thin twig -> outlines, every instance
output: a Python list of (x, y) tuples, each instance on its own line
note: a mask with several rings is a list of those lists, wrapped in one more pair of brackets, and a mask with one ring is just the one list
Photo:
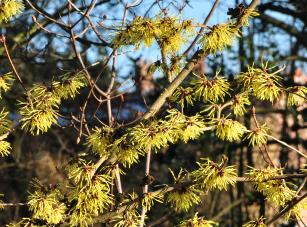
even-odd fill
[(14, 73), (18, 80), (21, 85), (26, 92), (27, 90), (20, 76), (17, 71), (15, 66), (10, 56), (10, 54), (6, 44), (6, 38), (3, 34), (0, 40), (1, 44), (2, 43), (6, 53), (7, 57), (14, 72)]
[(0, 207), (6, 208), (4, 207), (22, 206), (26, 206), (29, 204), (27, 203), (0, 203)]
[[(145, 178), (149, 178), (150, 172), (151, 155), (151, 149), (149, 149), (147, 154), (146, 161), (145, 174)], [(140, 223), (140, 227), (143, 227), (144, 225), (146, 213), (146, 210), (143, 206), (142, 208), (141, 219)], [(143, 195), (147, 194), (148, 192), (148, 185), (146, 182), (143, 188)]]
[(307, 155), (295, 148), (291, 146), (285, 142), (282, 141), (278, 139), (273, 136), (268, 134), (263, 134), (270, 138), (285, 146), (301, 155), (302, 156), (307, 159)]
[[(256, 110), (254, 106), (252, 108), (252, 116), (254, 120), (255, 124), (258, 130), (259, 128), (260, 130), (260, 126), (256, 117)], [(272, 165), (275, 169), (276, 167), (275, 165), (270, 157), (267, 146), (265, 143), (263, 146), (268, 159), (270, 163), (270, 165)], [(263, 152), (261, 148), (259, 148), (261, 152)]]
[(183, 56), (187, 56), (189, 53), (193, 48), (196, 44), (198, 40), (204, 31), (204, 30), (217, 7), (220, 1), (221, 0), (216, 0), (209, 13), (205, 19), (197, 35), (190, 45), (184, 52), (182, 55)]
[(307, 193), (304, 194), (299, 197), (295, 197), (289, 202), (287, 206), (285, 206), (282, 210), (269, 220), (265, 223), (268, 225), (273, 224), (275, 222), (290, 210), (297, 204), (305, 198), (307, 197)]

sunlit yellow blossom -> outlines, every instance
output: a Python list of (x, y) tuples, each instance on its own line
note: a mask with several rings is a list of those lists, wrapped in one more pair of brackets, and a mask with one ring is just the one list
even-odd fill
[(109, 155), (108, 150), (108, 148), (112, 142), (112, 140), (111, 138), (113, 130), (111, 128), (107, 127), (102, 127), (104, 128), (95, 128), (92, 134), (87, 137), (87, 141), (86, 143), (92, 150), (94, 152), (102, 156), (104, 156)]
[[(140, 226), (141, 217), (137, 209), (137, 205), (131, 204), (129, 207), (125, 212), (121, 213), (119, 212), (115, 214), (112, 217), (110, 221), (114, 226), (115, 227), (136, 227)], [(138, 198), (136, 193), (132, 193), (130, 194), (126, 194), (122, 195), (121, 200), (119, 206), (126, 204)]]
[(198, 213), (195, 213), (194, 217), (191, 219), (183, 221), (180, 223), (179, 227), (192, 227), (190, 226), (197, 227), (214, 227), (218, 226), (218, 223), (214, 222), (215, 221), (206, 220), (202, 217), (198, 217)]
[(181, 87), (178, 87), (173, 94), (171, 100), (172, 98), (172, 101), (179, 103), (179, 104), (182, 108), (187, 105), (193, 105), (194, 99), (194, 92), (192, 88), (190, 87), (185, 88)]
[(233, 141), (240, 140), (246, 130), (246, 127), (240, 123), (231, 119), (221, 118), (222, 119), (217, 119), (216, 132), (216, 134), (220, 139), (225, 140), (232, 142)]
[[(189, 185), (191, 186), (182, 186), (177, 188), (177, 187), (173, 190), (171, 192), (167, 193), (166, 200), (176, 212), (186, 212), (194, 205), (198, 205), (201, 201), (200, 197), (201, 191), (197, 189), (194, 185)], [(172, 170), (170, 170), (174, 180), (174, 184), (179, 184), (184, 182), (185, 178), (185, 174), (182, 168), (176, 177)]]
[(155, 39), (164, 54), (173, 54), (179, 51), (188, 38), (194, 30), (192, 25), (192, 21), (186, 20), (181, 21), (177, 18), (168, 16), (166, 17), (157, 16), (156, 18), (152, 19), (147, 18), (137, 17), (130, 23), (124, 31), (120, 31), (115, 37), (113, 42), (115, 46), (130, 45), (134, 45), (138, 48), (143, 42), (146, 47), (150, 47)]
[(255, 220), (253, 220), (249, 222), (244, 224), (243, 227), (265, 227), (267, 226), (264, 221), (265, 221), (265, 218), (261, 217)]
[(202, 162), (197, 163), (199, 167), (197, 170), (193, 171), (192, 175), (195, 180), (201, 184), (201, 187), (205, 188), (208, 190), (218, 189), (221, 190), (226, 190), (229, 185), (233, 185), (235, 182), (236, 175), (237, 177), (236, 171), (233, 166), (225, 166), (225, 160), (218, 164), (213, 162), (208, 159), (202, 159)]
[(283, 206), (294, 196), (295, 192), (288, 187), (287, 186), (284, 181), (279, 179), (273, 180), (267, 180), (273, 177), (278, 176), (282, 174), (282, 170), (277, 168), (268, 167), (265, 169), (261, 169), (251, 168), (249, 172), (248, 171), (249, 178), (256, 180), (253, 184), (257, 191), (261, 192), (265, 195), (267, 200), (277, 206)]
[(152, 120), (152, 121), (145, 124), (146, 123), (141, 123), (138, 125), (134, 127), (129, 131), (129, 135), (131, 135), (131, 140), (134, 145), (139, 149), (146, 151), (150, 149), (156, 150), (166, 146), (170, 143), (174, 143), (178, 138), (179, 137), (174, 134), (173, 126), (164, 121), (156, 121)]
[(149, 211), (151, 208), (155, 203), (155, 202), (162, 203), (163, 201), (163, 194), (161, 193), (156, 194), (158, 193), (156, 193), (151, 192), (144, 194), (142, 199), (141, 202), (142, 208), (143, 208), (147, 211)]
[(209, 101), (216, 102), (220, 100), (224, 101), (224, 98), (228, 93), (230, 86), (226, 79), (222, 77), (219, 75), (219, 71), (217, 71), (215, 77), (211, 80), (209, 79), (205, 76), (197, 76), (196, 74), (197, 79), (193, 80), (191, 83), (192, 86), (195, 94), (198, 98), (202, 98), (205, 102)]
[(281, 92), (281, 78), (277, 74), (280, 70), (275, 71), (271, 70), (274, 68), (269, 68), (269, 62), (265, 62), (259, 67), (249, 66), (247, 72), (242, 72), (236, 79), (239, 85), (240, 85), (247, 91), (251, 91), (257, 99), (263, 100), (267, 100), (273, 102), (280, 96)]
[(232, 102), (233, 102), (232, 107), (233, 111), (236, 116), (243, 116), (246, 112), (245, 106), (251, 104), (250, 100), (249, 102), (248, 93), (246, 92), (245, 92), (235, 95)]
[(243, 25), (248, 26), (249, 26), (249, 18), (251, 17), (255, 17), (260, 15), (257, 11), (249, 9), (245, 9), (242, 16), (241, 15), (240, 19)]
[(10, 143), (6, 141), (2, 140), (0, 142), (0, 156), (3, 157), (9, 155), (10, 152), (12, 148), (11, 147)]
[(232, 24), (227, 23), (225, 24), (221, 24), (213, 26), (208, 33), (204, 34), (204, 35), (200, 41), (201, 45), (202, 45), (204, 50), (210, 51), (212, 53), (216, 53), (217, 50), (222, 51), (225, 47), (230, 46), (233, 44), (233, 40), (235, 36), (240, 36), (239, 34), (239, 30)]
[(64, 75), (60, 77), (61, 81), (53, 81), (51, 86), (53, 94), (63, 99), (74, 98), (79, 92), (80, 88), (84, 87), (87, 85), (87, 81), (85, 77), (83, 72), (80, 72), (75, 75), (71, 77), (70, 73)]
[(125, 135), (120, 138), (114, 141), (111, 147), (110, 146), (110, 150), (116, 154), (116, 157), (118, 162), (123, 164), (124, 167), (129, 167), (134, 163), (138, 162), (140, 156), (145, 155), (146, 152), (136, 148), (133, 144), (129, 142), (128, 135)]
[(302, 220), (303, 211), (307, 209), (307, 198), (305, 198), (299, 202), (290, 209), (284, 216), (285, 220), (289, 220), (291, 218), (296, 218), (300, 220)]
[(8, 112), (3, 108), (0, 112), (0, 136), (1, 136), (5, 134), (9, 131), (12, 126), (12, 122), (9, 118), (8, 115), (9, 117), (9, 112)]
[(305, 103), (307, 103), (307, 87), (303, 86), (297, 86), (289, 89), (288, 98), (287, 102), (288, 106), (297, 106), (301, 105)]
[(0, 13), (0, 22), (4, 22), (3, 21), (7, 22), (11, 17), (16, 15), (20, 13), (21, 13), (24, 8), (24, 6), (21, 0), (1, 0), (0, 5), (1, 8)]
[(99, 175), (91, 176), (85, 169), (85, 179), (89, 174), (91, 178), (86, 181), (80, 186), (80, 183), (76, 182), (76, 186), (71, 189), (68, 196), (68, 202), (74, 202), (74, 207), (69, 211), (70, 217), (70, 224), (73, 226), (88, 226), (92, 224), (93, 218), (107, 209), (114, 203), (113, 198), (110, 192), (110, 186), (111, 178), (106, 175)]
[(20, 121), (22, 125), (21, 128), (29, 132), (34, 135), (37, 135), (41, 133), (47, 132), (51, 125), (57, 122), (58, 116), (58, 108), (60, 103), (60, 99), (52, 94), (48, 87), (41, 85), (36, 85), (28, 92), (26, 101), (19, 101), (19, 112), (21, 116)]
[(265, 123), (258, 128), (252, 130), (246, 135), (245, 139), (248, 139), (249, 141), (249, 145), (253, 146), (266, 144), (267, 140), (267, 135), (269, 128)]
[(45, 220), (50, 224), (56, 224), (63, 220), (65, 214), (66, 208), (65, 204), (59, 201), (62, 199), (62, 195), (61, 195), (59, 190), (55, 188), (47, 188), (43, 186), (42, 186), (37, 180), (33, 182), (34, 192), (31, 193), (28, 199), (29, 209), (29, 210), (33, 212), (33, 217), (36, 218)]
[(7, 73), (5, 74), (0, 76), (0, 97), (1, 99), (1, 94), (2, 92), (6, 92), (10, 90), (12, 85), (14, 81), (14, 78), (12, 73)]

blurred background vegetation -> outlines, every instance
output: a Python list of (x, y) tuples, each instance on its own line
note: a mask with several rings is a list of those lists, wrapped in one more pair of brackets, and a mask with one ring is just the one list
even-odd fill
[[(258, 64), (263, 60), (268, 60), (277, 65), (287, 65), (282, 75), (288, 85), (298, 84), (307, 85), (307, 0), (292, 0), (270, 1), (263, 0), (258, 9), (260, 16), (251, 21), (251, 26), (242, 30), (242, 38), (226, 51), (210, 57), (198, 64), (194, 71), (198, 73), (211, 74), (219, 69), (232, 80), (238, 72), (245, 70), (249, 64)], [(13, 146), (12, 154), (8, 157), (0, 159), (0, 192), (4, 194), (3, 201), (15, 203), (26, 201), (27, 189), (32, 178), (37, 178), (46, 184), (57, 184), (62, 178), (61, 165), (87, 149), (82, 140), (78, 146), (75, 141), (79, 134), (64, 116), (59, 124), (66, 127), (54, 127), (46, 134), (34, 137), (19, 130), (8, 136)], [(40, 16), (26, 4), (24, 13), (2, 26), (2, 33), (6, 35), (7, 41), (12, 58), (27, 85), (39, 82), (48, 83), (54, 77), (80, 68), (65, 30)], [(229, 164), (236, 166), (240, 175), (250, 166), (261, 167), (265, 165), (258, 150), (250, 148), (245, 142), (229, 144), (218, 139), (212, 134), (205, 134), (201, 139), (185, 144), (172, 145), (155, 155), (153, 159), (151, 174), (156, 179), (151, 187), (167, 182), (172, 182), (168, 167), (176, 171), (181, 165), (191, 171), (199, 158), (205, 156), (217, 161), (224, 154), (230, 157)], [(132, 120), (141, 113), (145, 111), (161, 92), (161, 88), (167, 83), (167, 79), (158, 73), (153, 75), (147, 70), (156, 59), (159, 53), (142, 49), (129, 51), (125, 56), (119, 56), (118, 84), (125, 83), (117, 92), (124, 94), (113, 100), (114, 112), (119, 122)], [(269, 216), (274, 214), (273, 209), (266, 203), (262, 195), (254, 192), (250, 185), (240, 183), (226, 192), (217, 191), (209, 193), (202, 206), (191, 210), (191, 215), (197, 211), (210, 219), (217, 220), (221, 226), (241, 226), (246, 220), (263, 215)], [(307, 104), (295, 110), (286, 106), (285, 96), (279, 102), (272, 104), (266, 103), (256, 106), (259, 121), (267, 123), (272, 130), (271, 134), (304, 151), (307, 151)], [(180, 15), (201, 22), (209, 11), (213, 1), (207, 0), (163, 0), (157, 1), (145, 0), (143, 5), (128, 12), (128, 20), (132, 20), (137, 15), (154, 16), (160, 7), (176, 15)], [(110, 65), (103, 67), (103, 60), (112, 50), (93, 33), (89, 32), (78, 40), (80, 49), (87, 66), (99, 62), (89, 70), (95, 75), (102, 73), (101, 87), (107, 86), (110, 76)], [(98, 28), (101, 34), (106, 34), (106, 39), (111, 32), (107, 26), (121, 20), (125, 1), (115, 0), (98, 0), (95, 8), (91, 13), (95, 23), (100, 24)], [(273, 160), (285, 168), (285, 173), (294, 173), (306, 163), (294, 152), (269, 140), (269, 149)], [(74, 14), (69, 15), (66, 1), (58, 0), (32, 0), (35, 7), (44, 11), (54, 18), (69, 21)], [(171, 226), (183, 218), (181, 214), (175, 214), (164, 206), (157, 204), (150, 212), (148, 226)], [(132, 167), (122, 179), (126, 191), (142, 184), (144, 167), (140, 164)], [(0, 212), (0, 225), (4, 226), (10, 220), (15, 220), (27, 215), (27, 209), (23, 206), (12, 206)], [(67, 102), (63, 106), (60, 113), (65, 116), (80, 114), (80, 107), (87, 94), (85, 90), (73, 103)], [(242, 1), (221, 1), (211, 25), (227, 19), (227, 10)], [(15, 99), (23, 92), (17, 85), (4, 99), (9, 106), (12, 117), (17, 119)], [(4, 73), (10, 70), (3, 48), (0, 46), (0, 72)], [(106, 107), (102, 105), (96, 115), (101, 121), (107, 121)], [(97, 103), (92, 99), (89, 104), (89, 114), (96, 112)], [(85, 0), (73, 0), (76, 5), (86, 7), (90, 2)], [(41, 29), (33, 19), (51, 31), (58, 33), (58, 35), (51, 34)], [(252, 124), (251, 115), (244, 119), (246, 126)], [(200, 109), (195, 106), (188, 110), (194, 113)], [(294, 223), (280, 223), (276, 225), (294, 226)], [(95, 120), (88, 125), (95, 125)]]

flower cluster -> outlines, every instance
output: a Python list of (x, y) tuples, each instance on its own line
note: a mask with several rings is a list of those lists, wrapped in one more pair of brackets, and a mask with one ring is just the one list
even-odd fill
[[(201, 201), (200, 197), (201, 191), (196, 188), (195, 185), (186, 186), (182, 185), (183, 186), (179, 186), (179, 188), (175, 187), (175, 189), (168, 193), (166, 199), (166, 201), (171, 204), (169, 205), (177, 212), (186, 212), (194, 205), (198, 205)], [(182, 168), (176, 177), (172, 170), (171, 172), (172, 176), (173, 176), (174, 184), (181, 184), (185, 181), (186, 177), (186, 175)]]
[(24, 6), (21, 0), (1, 0), (0, 5), (1, 8), (0, 13), (0, 22), (7, 22), (11, 17), (16, 15), (17, 14), (21, 13), (24, 8)]
[(70, 72), (59, 77), (60, 81), (53, 81), (51, 86), (53, 91), (54, 95), (65, 100), (70, 98), (73, 99), (78, 94), (80, 89), (84, 87), (88, 84), (88, 82), (85, 77), (83, 72), (78, 72), (75, 76), (71, 76)]
[(249, 145), (254, 146), (258, 145), (259, 146), (265, 144), (266, 144), (267, 140), (267, 135), (269, 128), (266, 124), (264, 124), (259, 127), (253, 130), (252, 130), (246, 135), (245, 139), (249, 140)]
[(19, 112), (22, 117), (20, 121), (22, 125), (21, 128), (29, 132), (34, 135), (37, 135), (46, 132), (51, 126), (53, 124), (57, 123), (59, 107), (62, 99), (73, 98), (77, 94), (79, 89), (87, 85), (84, 77), (84, 73), (79, 73), (75, 76), (68, 78), (68, 75), (62, 76), (60, 81), (53, 81), (50, 87), (44, 85), (38, 84), (34, 85), (26, 94), (27, 98), (25, 101), (19, 101)]
[(216, 134), (220, 139), (230, 141), (230, 142), (234, 141), (239, 140), (241, 139), (245, 131), (247, 130), (245, 126), (238, 122), (231, 119), (223, 118), (215, 120), (217, 121), (216, 130)]
[(190, 87), (184, 88), (180, 86), (176, 89), (171, 98), (171, 100), (177, 103), (183, 108), (187, 105), (193, 105), (194, 101), (194, 96), (193, 98), (194, 93), (193, 89)]
[(303, 86), (297, 86), (295, 87), (289, 88), (288, 91), (289, 91), (288, 98), (287, 102), (288, 106), (298, 106), (303, 104), (306, 103), (307, 95), (307, 87)]
[(217, 189), (222, 190), (226, 190), (229, 185), (233, 185), (236, 181), (236, 175), (237, 177), (236, 171), (233, 166), (225, 166), (226, 159), (225, 161), (225, 159), (220, 163), (215, 163), (210, 160), (206, 158), (201, 160), (203, 161), (201, 162), (197, 162), (197, 163), (199, 167), (198, 169), (192, 172), (192, 175), (195, 180), (196, 181), (200, 183), (201, 187), (206, 189), (209, 190)]
[(5, 74), (1, 76), (0, 77), (0, 97), (1, 99), (1, 94), (2, 92), (6, 92), (10, 90), (12, 86), (12, 85), (15, 80), (11, 72)]
[(3, 108), (0, 112), (0, 150), (0, 156), (5, 156), (9, 154), (11, 149), (11, 146), (9, 142), (2, 140), (5, 139), (7, 137), (7, 133), (10, 131), (12, 124), (11, 120), (8, 117), (9, 113), (4, 109)]
[[(114, 216), (110, 221), (114, 226), (115, 227), (136, 227), (140, 225), (140, 221), (141, 219), (140, 215), (137, 210), (137, 205), (132, 204), (129, 207), (124, 213), (119, 213)], [(135, 193), (130, 193), (132, 194), (127, 194), (123, 195), (119, 204), (119, 206), (126, 204), (136, 199), (137, 198), (137, 194)]]
[(197, 114), (193, 116), (188, 117), (176, 110), (169, 110), (169, 114), (166, 118), (167, 120), (170, 124), (176, 126), (172, 129), (174, 130), (174, 134), (177, 134), (178, 138), (178, 139), (182, 139), (185, 143), (189, 141), (189, 140), (193, 140), (199, 138), (200, 136), (204, 131), (206, 127), (204, 120), (199, 114)]
[(6, 141), (2, 140), (0, 142), (0, 156), (4, 157), (5, 156), (9, 155), (12, 148), (11, 147), (10, 143)]
[(302, 211), (307, 209), (307, 198), (305, 198), (299, 202), (295, 205), (284, 215), (284, 219), (287, 220), (288, 220), (292, 217), (294, 217), (299, 220), (303, 217), (301, 217), (302, 215)]
[(28, 199), (29, 209), (33, 214), (33, 218), (42, 219), (46, 221), (50, 224), (57, 224), (62, 221), (65, 215), (66, 209), (67, 209), (65, 204), (61, 202), (62, 196), (59, 190), (55, 188), (47, 188), (42, 185), (38, 180), (34, 180), (32, 184), (34, 188), (34, 192), (29, 195)]
[(110, 145), (112, 141), (112, 135), (113, 129), (109, 127), (104, 127), (102, 128), (95, 128), (92, 134), (87, 137), (87, 141), (86, 145), (88, 145), (91, 149), (94, 152), (100, 155), (100, 156), (104, 156), (108, 155), (108, 148)]
[(260, 217), (255, 220), (253, 220), (249, 222), (244, 224), (243, 227), (266, 227), (267, 225), (265, 223), (265, 218), (261, 217)]
[(215, 221), (206, 220), (202, 217), (198, 217), (198, 213), (195, 213), (194, 217), (188, 220), (182, 221), (179, 226), (180, 227), (191, 227), (189, 226), (198, 227), (214, 227), (218, 226), (218, 223), (214, 222)]
[(142, 208), (143, 208), (147, 211), (149, 211), (154, 204), (155, 202), (162, 203), (163, 203), (163, 195), (164, 194), (160, 193), (148, 192), (150, 193), (145, 193), (143, 196), (142, 200), (141, 201)]
[(129, 167), (134, 163), (138, 162), (139, 160), (139, 156), (145, 155), (145, 150), (139, 149), (129, 142), (129, 138), (128, 140), (129, 135), (125, 135), (120, 138), (114, 141), (113, 146), (112, 144), (111, 150), (116, 154), (116, 158), (119, 163), (123, 164), (124, 167)]
[(242, 72), (236, 79), (239, 85), (241, 85), (247, 92), (251, 91), (256, 98), (262, 100), (267, 100), (273, 102), (278, 98), (281, 93), (281, 78), (276, 74), (280, 71), (270, 72), (273, 69), (268, 67), (268, 62), (261, 64), (261, 67), (248, 66), (247, 72)]
[[(267, 200), (274, 205), (278, 207), (284, 207), (288, 205), (290, 201), (296, 197), (296, 192), (288, 187), (286, 183), (283, 179), (271, 179), (282, 175), (282, 169), (268, 167), (265, 169), (261, 169), (251, 168), (248, 174), (251, 179), (255, 180), (254, 185), (257, 191), (261, 192), (265, 195)], [(284, 217), (287, 221), (291, 217), (301, 218), (301, 210), (307, 208), (307, 199), (305, 198), (296, 204), (288, 211), (284, 215)]]
[(92, 164), (80, 159), (78, 162), (73, 164), (66, 167), (68, 173), (68, 177), (75, 184), (69, 188), (68, 201), (75, 205), (69, 210), (70, 218), (70, 224), (73, 226), (89, 226), (92, 222), (92, 217), (97, 215), (101, 213), (111, 205), (113, 204), (113, 198), (110, 192), (111, 178), (106, 174), (94, 174), (95, 168)]
[(28, 91), (27, 101), (20, 101), (19, 105), (20, 107), (19, 112), (22, 117), (20, 121), (22, 125), (21, 128), (29, 132), (34, 135), (38, 135), (38, 134), (46, 132), (50, 128), (52, 124), (57, 122), (58, 114), (57, 108), (59, 108), (60, 100), (58, 97), (54, 96), (52, 92), (45, 86), (36, 84), (32, 89)]
[(177, 135), (174, 133), (173, 126), (168, 123), (168, 122), (161, 120), (160, 121), (152, 120), (152, 121), (144, 123), (140, 123), (140, 124), (134, 127), (129, 131), (129, 135), (131, 135), (131, 139), (132, 143), (133, 144), (141, 150), (147, 151), (150, 150), (157, 150), (161, 148), (165, 147), (170, 143), (174, 143), (177, 139)]
[(216, 102), (220, 100), (224, 101), (224, 97), (228, 94), (227, 91), (228, 91), (230, 86), (226, 79), (222, 77), (219, 75), (219, 71), (217, 71), (216, 74), (212, 80), (208, 79), (207, 77), (203, 75), (202, 76), (194, 75), (198, 78), (197, 79), (192, 81), (191, 84), (193, 89), (196, 96), (196, 97), (200, 98), (205, 102)]
[(248, 173), (248, 175), (250, 178), (255, 180), (254, 185), (257, 191), (261, 192), (266, 196), (268, 201), (278, 206), (284, 206), (287, 202), (291, 200), (295, 193), (295, 192), (288, 187), (286, 185), (284, 181), (282, 180), (268, 180), (273, 177), (280, 176), (282, 170), (277, 168), (268, 167), (265, 169), (259, 169), (251, 168)]
[(254, 17), (259, 16), (259, 13), (257, 11), (249, 9), (245, 9), (240, 19), (243, 25), (244, 24), (245, 26), (249, 26), (249, 19), (250, 17)]
[[(11, 148), (11, 144), (8, 142), (4, 140), (7, 136), (12, 126), (12, 122), (9, 118), (9, 113), (6, 109), (1, 107), (2, 102), (0, 105), (0, 155), (1, 157), (6, 156), (10, 153)], [(2, 93), (4, 93), (10, 90), (12, 85), (14, 81), (13, 75), (11, 73), (7, 73), (1, 76), (0, 77), (0, 101), (2, 101)]]
[(205, 124), (202, 118), (198, 115), (188, 117), (176, 110), (169, 110), (169, 114), (167, 115), (166, 120), (152, 121), (146, 124), (142, 123), (132, 128), (128, 133), (131, 138), (132, 143), (137, 147), (142, 150), (148, 151), (148, 149), (156, 150), (166, 146), (171, 143), (175, 143), (178, 139), (182, 139), (185, 143), (189, 140), (198, 138), (202, 133), (205, 127)]
[(251, 105), (251, 103), (249, 99), (248, 94), (247, 92), (245, 92), (235, 95), (234, 96), (232, 102), (232, 106), (233, 112), (235, 116), (244, 116), (245, 112), (246, 114), (246, 110), (245, 106), (247, 105)]
[(217, 50), (222, 51), (225, 47), (230, 46), (233, 44), (233, 40), (235, 36), (240, 36), (239, 34), (239, 30), (231, 23), (227, 23), (223, 24), (215, 25), (211, 28), (209, 28), (209, 31), (201, 38), (199, 42), (200, 42), (204, 50), (212, 53), (216, 53)]
[(129, 24), (125, 30), (118, 33), (115, 38), (113, 42), (115, 46), (126, 45), (134, 45), (138, 47), (143, 43), (148, 47), (152, 45), (152, 44), (155, 39), (162, 51), (166, 54), (170, 53), (173, 54), (180, 50), (182, 46), (187, 40), (187, 38), (194, 32), (193, 26), (191, 20), (185, 20), (181, 21), (177, 18), (169, 17), (163, 17), (159, 16), (153, 19), (137, 17)]

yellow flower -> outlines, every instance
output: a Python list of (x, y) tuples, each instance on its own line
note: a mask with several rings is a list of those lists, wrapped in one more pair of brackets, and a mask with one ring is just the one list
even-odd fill
[(304, 86), (297, 86), (289, 89), (289, 93), (287, 102), (288, 106), (298, 106), (303, 104), (306, 103), (307, 95), (307, 88)]
[(267, 140), (267, 135), (269, 128), (266, 124), (264, 124), (260, 126), (261, 127), (255, 129), (248, 133), (246, 137), (244, 138), (249, 140), (249, 145), (253, 146), (266, 144)]
[(192, 227), (190, 226), (197, 227), (213, 227), (218, 226), (218, 223), (214, 222), (215, 221), (206, 220), (202, 217), (198, 217), (198, 213), (195, 213), (194, 217), (191, 219), (183, 221), (180, 223), (179, 227)]
[(290, 201), (295, 194), (295, 191), (291, 190), (286, 184), (283, 180), (267, 180), (273, 177), (278, 176), (282, 174), (282, 169), (276, 168), (268, 167), (265, 169), (261, 169), (251, 168), (249, 172), (248, 171), (249, 178), (255, 180), (253, 184), (257, 191), (261, 192), (266, 196), (267, 200), (277, 206), (283, 206), (289, 201)]
[(4, 22), (6, 22), (13, 16), (17, 14), (21, 13), (24, 8), (22, 1), (18, 0), (1, 0), (0, 3), (0, 22), (6, 21)]
[(53, 94), (63, 99), (73, 98), (79, 93), (79, 89), (84, 87), (87, 85), (87, 81), (85, 77), (83, 72), (80, 72), (73, 76), (72, 76), (68, 73), (69, 74), (65, 74), (60, 77), (61, 81), (53, 81), (51, 86)]
[(250, 9), (245, 9), (243, 14), (240, 19), (243, 25), (244, 24), (245, 26), (249, 26), (249, 17), (253, 17), (261, 15), (258, 12)]
[(246, 130), (246, 127), (240, 123), (231, 119), (222, 118), (217, 120), (218, 122), (216, 128), (216, 134), (220, 139), (229, 141), (231, 142), (236, 140), (240, 140)]
[(112, 142), (111, 135), (112, 137), (112, 132), (113, 130), (109, 127), (106, 127), (102, 128), (95, 128), (93, 133), (87, 137), (87, 140), (86, 145), (88, 145), (92, 150), (94, 152), (102, 156), (104, 156), (109, 155), (108, 151), (108, 147)]
[(234, 185), (236, 181), (235, 182), (236, 175), (237, 177), (236, 171), (233, 166), (229, 166), (225, 167), (225, 162), (226, 162), (225, 158), (221, 163), (215, 163), (208, 159), (203, 159), (202, 158), (203, 162), (197, 162), (197, 163), (199, 167), (198, 169), (192, 172), (192, 175), (195, 180), (196, 181), (200, 183), (202, 188), (209, 190), (217, 189), (222, 190), (226, 190), (229, 184), (230, 185)]
[(246, 112), (245, 105), (249, 105), (252, 103), (249, 100), (247, 92), (243, 92), (243, 93), (235, 95), (233, 99), (233, 106), (232, 104), (233, 111), (236, 116), (243, 116)]
[(267, 100), (273, 102), (278, 98), (281, 93), (281, 77), (276, 74), (281, 70), (272, 71), (273, 68), (269, 68), (269, 62), (265, 62), (259, 67), (249, 66), (247, 72), (242, 72), (236, 79), (239, 85), (241, 85), (245, 91), (252, 91), (255, 97), (260, 100)]
[(243, 227), (266, 227), (266, 226), (265, 222), (264, 224), (265, 218), (261, 217), (259, 218), (257, 218), (257, 219), (244, 224)]
[(57, 224), (61, 221), (63, 220), (65, 214), (66, 208), (65, 204), (61, 202), (60, 201), (63, 197), (58, 189), (48, 188), (45, 187), (41, 185), (39, 181), (35, 180), (33, 183), (35, 190), (33, 193), (30, 193), (28, 204), (29, 204), (29, 210), (33, 212), (33, 218), (36, 218), (45, 220), (50, 224)]
[(21, 117), (20, 121), (22, 125), (21, 128), (29, 132), (33, 135), (38, 135), (48, 131), (52, 124), (57, 123), (58, 115), (59, 117), (58, 110), (60, 102), (60, 99), (51, 92), (48, 87), (39, 84), (35, 86), (28, 92), (26, 101), (20, 101), (19, 104), (20, 107), (19, 110)]
[(204, 102), (210, 101), (214, 102), (218, 102), (220, 100), (224, 101), (224, 98), (228, 93), (229, 88), (230, 90), (230, 86), (226, 79), (222, 77), (219, 75), (219, 71), (217, 71), (215, 76), (212, 80), (208, 79), (205, 75), (200, 76), (194, 75), (198, 78), (197, 79), (192, 81), (191, 84), (195, 93), (195, 94), (198, 98), (202, 98)]
[(239, 30), (232, 24), (227, 23), (225, 24), (221, 24), (213, 26), (208, 33), (206, 33), (200, 41), (202, 45), (204, 50), (209, 51), (215, 54), (217, 50), (222, 51), (225, 47), (230, 46), (231, 46), (233, 42), (233, 38), (236, 36), (240, 36), (239, 34)]
[(1, 136), (7, 133), (7, 131), (8, 133), (11, 127), (12, 123), (13, 122), (9, 119), (8, 114), (9, 116), (9, 111), (8, 113), (4, 108), (0, 111), (0, 136)]
[[(189, 186), (183, 186), (176, 188), (167, 194), (166, 200), (176, 212), (186, 212), (194, 205), (198, 205), (201, 201), (200, 197), (201, 191), (198, 189), (193, 185)], [(177, 176), (176, 177), (174, 173), (171, 169), (170, 171), (172, 175), (174, 180), (174, 184), (179, 184), (184, 182), (186, 177), (185, 173), (181, 168)]]
[[(12, 85), (14, 81), (14, 77), (13, 77), (12, 73), (7, 73), (3, 75), (1, 75), (0, 80), (0, 92), (3, 92), (1, 91), (6, 92), (10, 90)], [(1, 93), (0, 94), (0, 99), (1, 97)]]
[(130, 23), (124, 31), (120, 31), (115, 37), (113, 42), (115, 46), (129, 45), (133, 45), (138, 49), (143, 42), (146, 47), (151, 46), (154, 40), (158, 43), (162, 51), (166, 54), (173, 54), (178, 51), (187, 40), (188, 37), (192, 34), (194, 30), (192, 25), (192, 21), (188, 20), (181, 21), (177, 18), (173, 17), (164, 17), (158, 16), (154, 19), (144, 18), (138, 16)]
[(152, 208), (151, 207), (156, 203), (154, 202), (163, 203), (163, 194), (159, 193), (159, 194), (152, 193), (151, 192), (144, 194), (142, 199), (141, 202), (142, 207), (147, 211), (148, 211)]
[(2, 156), (2, 157), (6, 156), (10, 153), (11, 147), (10, 143), (6, 141), (0, 141), (0, 156)]

